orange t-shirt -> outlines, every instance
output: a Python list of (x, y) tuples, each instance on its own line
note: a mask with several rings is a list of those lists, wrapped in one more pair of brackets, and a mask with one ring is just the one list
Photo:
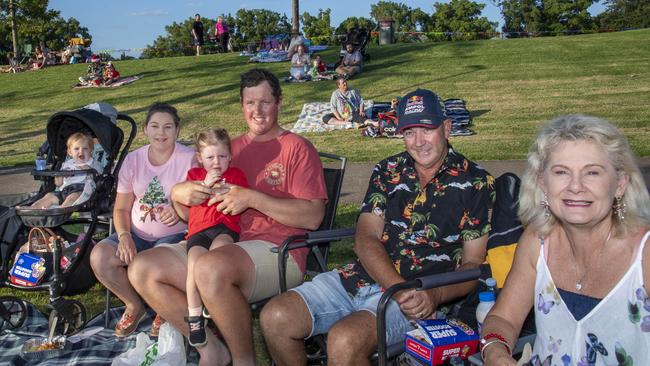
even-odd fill
[[(323, 168), (317, 151), (309, 141), (293, 133), (285, 132), (277, 138), (269, 141), (261, 142), (253, 142), (245, 134), (236, 138), (232, 142), (232, 165), (239, 167), (244, 173), (251, 188), (271, 196), (282, 198), (294, 198), (310, 200), (317, 199), (327, 200), (327, 193), (324, 181)], [(240, 241), (253, 240), (264, 240), (279, 245), (289, 236), (304, 234), (306, 230), (284, 225), (254, 209), (249, 209), (242, 214), (240, 222)], [(300, 268), (304, 273), (308, 248), (290, 251), (292, 256)]]

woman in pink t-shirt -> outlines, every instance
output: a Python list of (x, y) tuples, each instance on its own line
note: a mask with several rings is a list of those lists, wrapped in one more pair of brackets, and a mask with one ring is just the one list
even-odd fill
[(152, 248), (163, 243), (176, 243), (183, 240), (187, 225), (180, 220), (173, 207), (170, 198), (170, 192), (173, 185), (185, 180), (187, 170), (196, 165), (194, 150), (177, 143), (180, 120), (176, 109), (168, 104), (158, 103), (151, 106), (148, 112), (143, 130), (148, 139), (149, 144), (129, 153), (125, 159), (118, 176), (118, 187), (113, 213), (115, 232), (97, 244), (91, 253), (91, 265), (98, 280), (124, 302), (126, 308), (115, 328), (115, 336), (126, 337), (136, 329), (140, 321), (146, 314), (143, 303), (129, 282), (127, 275), (127, 267), (138, 252)]
[(223, 16), (218, 16), (217, 21), (214, 26), (215, 30), (215, 36), (217, 40), (221, 45), (222, 52), (228, 52), (228, 43), (230, 35), (228, 26), (223, 20)]

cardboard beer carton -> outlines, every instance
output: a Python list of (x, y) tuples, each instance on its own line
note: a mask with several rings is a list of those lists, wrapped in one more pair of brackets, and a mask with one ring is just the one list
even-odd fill
[(429, 319), (416, 321), (417, 328), (406, 333), (405, 348), (407, 353), (413, 356), (425, 365), (441, 365), (451, 358), (457, 356), (464, 360), (476, 352), (479, 341), (479, 334), (464, 323), (458, 320), (452, 319)]
[(20, 253), (17, 258), (10, 272), (10, 279), (11, 283), (19, 285), (32, 287), (38, 285), (38, 284), (45, 273), (45, 259), (39, 256), (27, 253)]

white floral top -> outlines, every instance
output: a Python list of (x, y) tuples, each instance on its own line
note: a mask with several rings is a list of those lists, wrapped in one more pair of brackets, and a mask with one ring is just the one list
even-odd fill
[(648, 365), (650, 361), (650, 300), (643, 286), (642, 254), (645, 243), (650, 235), (650, 230), (643, 238), (639, 249), (631, 266), (619, 282), (588, 314), (577, 322), (560, 296), (549, 271), (544, 253), (544, 239), (542, 243), (536, 268), (537, 272), (535, 291), (535, 312), (537, 333), (531, 365), (589, 366), (594, 365)]

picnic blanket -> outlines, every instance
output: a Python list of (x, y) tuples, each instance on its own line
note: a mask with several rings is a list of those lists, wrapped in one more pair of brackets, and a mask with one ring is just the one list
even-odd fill
[[(330, 103), (320, 102), (312, 102), (304, 104), (301, 112), (291, 131), (295, 133), (314, 132), (322, 132), (326, 131), (356, 128), (357, 126), (351, 122), (347, 124), (337, 125), (331, 125), (323, 123), (322, 118), (326, 113), (331, 113), (331, 107)], [(371, 116), (372, 112), (373, 100), (364, 101), (364, 108), (367, 116)]]
[[(305, 103), (301, 112), (291, 131), (295, 133), (314, 132), (321, 132), (333, 130), (356, 128), (353, 122), (345, 125), (330, 125), (323, 123), (322, 116), (332, 111), (329, 103), (321, 102), (312, 102), (310, 103)], [(466, 107), (465, 101), (461, 99), (446, 99), (444, 103), (447, 115), (452, 121), (452, 127), (451, 136), (465, 136), (472, 135), (475, 133), (469, 127), (471, 120), (471, 116)], [(375, 103), (372, 101), (364, 101), (366, 113), (371, 119), (377, 120), (377, 111), (385, 112), (390, 107), (390, 103)]]
[[(135, 346), (137, 332), (147, 332), (150, 328), (152, 320), (155, 314), (149, 310), (145, 319), (141, 321), (136, 332), (123, 340), (119, 340), (114, 335), (114, 327), (124, 310), (124, 307), (110, 309), (112, 321), (109, 328), (103, 328), (104, 322), (103, 313), (97, 316), (89, 321), (84, 329), (79, 334), (68, 337), (70, 344), (69, 349), (63, 350), (59, 357), (44, 359), (40, 361), (27, 361), (21, 357), (21, 349), (24, 342), (35, 337), (47, 337), (48, 321), (44, 314), (40, 313), (32, 304), (26, 302), (27, 310), (27, 317), (23, 326), (13, 331), (5, 331), (0, 334), (0, 365), (12, 365), (17, 366), (30, 365), (77, 365), (110, 365), (113, 359)], [(193, 350), (188, 357), (188, 365), (198, 363), (198, 354)], [(91, 335), (87, 335), (95, 331), (99, 331)]]
[(287, 51), (281, 50), (276, 51), (263, 51), (259, 52), (254, 56), (249, 59), (249, 62), (272, 63), (273, 62), (281, 62), (290, 60)]
[(121, 77), (116, 81), (108, 85), (104, 85), (102, 84), (98, 86), (90, 85), (86, 85), (79, 83), (73, 86), (73, 88), (77, 89), (82, 88), (114, 88), (132, 83), (140, 79), (143, 76), (134, 75), (136, 76)]

